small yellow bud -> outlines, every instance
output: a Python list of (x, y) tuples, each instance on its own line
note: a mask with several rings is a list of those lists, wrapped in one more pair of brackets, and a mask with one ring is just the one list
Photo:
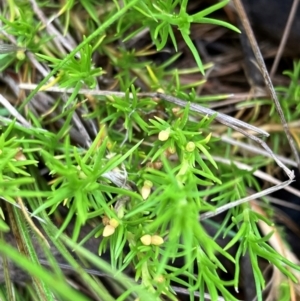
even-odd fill
[(113, 227), (116, 228), (119, 226), (119, 222), (115, 219), (113, 218), (109, 220), (109, 224)]
[(141, 194), (143, 199), (146, 200), (149, 196), (151, 192), (151, 188), (148, 186), (143, 186), (141, 190)]
[(24, 60), (26, 56), (25, 55), (24, 50), (19, 50), (18, 52), (17, 50), (16, 57), (18, 60)]
[(175, 154), (176, 152), (176, 148), (172, 146), (173, 147), (169, 147), (167, 150), (167, 152), (171, 155)]
[(191, 142), (188, 142), (185, 149), (187, 150), (185, 151), (192, 152), (194, 151), (196, 147), (195, 143), (190, 141)]
[(164, 243), (164, 241), (162, 237), (157, 235), (153, 235), (152, 237), (151, 235), (151, 244), (154, 245), (158, 246)]
[(148, 234), (144, 235), (140, 238), (140, 239), (143, 245), (148, 246), (151, 244), (151, 236)]
[(110, 225), (106, 225), (104, 228), (103, 233), (103, 237), (107, 237), (112, 235), (115, 231), (115, 227), (114, 227)]
[(157, 283), (163, 283), (165, 281), (165, 277), (161, 275), (160, 275), (156, 277), (155, 280)]
[(168, 128), (168, 129), (160, 131), (158, 135), (158, 139), (161, 141), (165, 141), (168, 140), (168, 139), (170, 135), (170, 128)]
[(144, 200), (146, 200), (149, 196), (151, 192), (151, 188), (153, 187), (153, 183), (151, 181), (147, 180), (144, 181), (144, 186), (142, 187), (141, 194)]
[(181, 117), (179, 116), (180, 114), (179, 113), (181, 109), (180, 107), (176, 107), (172, 108), (172, 110), (173, 114), (177, 117)]

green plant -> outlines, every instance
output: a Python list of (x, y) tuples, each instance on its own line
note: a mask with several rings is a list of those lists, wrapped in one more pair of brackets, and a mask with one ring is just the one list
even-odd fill
[[(60, 53), (49, 31), (49, 24), (42, 24), (29, 5), (12, 5), (20, 2), (13, 2), (2, 17), (5, 31), (19, 40), (19, 44), (34, 52), (39, 64), (53, 70), (41, 80), (34, 76), (36, 71), (30, 63), (30, 57), (16, 63), (15, 56), (4, 56), (5, 69), (14, 62), (16, 70), (22, 70), (24, 80), (31, 81), (32, 77), (38, 81), (37, 86), (17, 108), (30, 123), (27, 127), (10, 118), (9, 110), (1, 111), (2, 130), (0, 140), (0, 184), (1, 196), (7, 203), (20, 206), (25, 202), (32, 215), (45, 221), (40, 226), (51, 243), (55, 245), (70, 267), (79, 273), (82, 281), (91, 293), (105, 300), (162, 300), (166, 298), (176, 301), (174, 283), (184, 287), (193, 301), (197, 293), (203, 301), (207, 291), (213, 301), (220, 295), (226, 300), (238, 300), (232, 289), (239, 290), (240, 260), (248, 252), (252, 265), (258, 300), (262, 300), (265, 281), (259, 264), (261, 259), (268, 261), (290, 279), (297, 280), (289, 268), (300, 269), (275, 251), (267, 243), (272, 234), (261, 235), (257, 222), (273, 223), (270, 219), (253, 211), (248, 202), (227, 211), (214, 236), (208, 235), (205, 222), (200, 219), (202, 213), (216, 211), (224, 205), (247, 196), (249, 187), (260, 191), (260, 185), (252, 173), (270, 162), (262, 156), (248, 157), (234, 154), (230, 146), (222, 144), (214, 134), (213, 124), (215, 116), (199, 116), (187, 106), (181, 109), (166, 102), (139, 94), (143, 90), (163, 91), (194, 103), (223, 99), (227, 95), (198, 96), (195, 89), (205, 81), (199, 78), (184, 85), (181, 81), (184, 74), (203, 73), (209, 65), (204, 66), (190, 36), (190, 28), (193, 23), (208, 23), (238, 31), (235, 27), (223, 21), (206, 17), (228, 4), (227, 0), (194, 14), (188, 13), (188, 1), (136, 1), (123, 1), (122, 6), (116, 1), (82, 1), (74, 6), (74, 1), (66, 1), (65, 7), (57, 12), (57, 22), (71, 34), (84, 31), (83, 38), (69, 54)], [(27, 258), (1, 240), (0, 253), (16, 262), (34, 277), (36, 286), (28, 287), (28, 301), (31, 295), (42, 300), (89, 300), (87, 296), (71, 289), (51, 252), (45, 251), (53, 273), (38, 265), (38, 257), (32, 244), (32, 236), (39, 240), (40, 234), (29, 235), (26, 211), (10, 207), (28, 252)], [(162, 65), (150, 57), (171, 44), (177, 52), (178, 39), (186, 44), (195, 59), (197, 67), (178, 70), (173, 68), (181, 54), (171, 55)], [(72, 256), (66, 246), (76, 250), (82, 259), (114, 279), (117, 298), (98, 280), (92, 278)], [(92, 236), (99, 237), (99, 254), (110, 252), (111, 265), (79, 245)], [(40, 99), (37, 91), (49, 88), (57, 82), (63, 93), (47, 99), (44, 93)], [(219, 274), (226, 271), (224, 259), (236, 265), (232, 280), (223, 280)], [(218, 156), (252, 166), (249, 170), (243, 170), (235, 165), (217, 161)], [(146, 44), (154, 44), (155, 49), (136, 40), (146, 29), (151, 39)], [(94, 229), (82, 240), (78, 239), (84, 226), (90, 223)], [(114, 95), (92, 93), (98, 84), (102, 89), (114, 89)], [(296, 68), (291, 86), (285, 92), (298, 93)], [(227, 246), (223, 249), (216, 240), (222, 235), (230, 238)], [(46, 168), (50, 181), (41, 176), (39, 164)], [(38, 3), (43, 11), (51, 6), (58, 9), (54, 3)], [(134, 270), (134, 280), (122, 273), (128, 268)], [(14, 294), (11, 282), (7, 279), (7, 296)], [(70, 224), (73, 228), (71, 239), (63, 234)], [(2, 219), (0, 225), (2, 232), (9, 229)], [(67, 213), (62, 217), (58, 206), (64, 206)], [(238, 247), (235, 255), (228, 252), (232, 246)], [(76, 17), (76, 12), (83, 10), (82, 19)], [(175, 261), (182, 261), (181, 265), (174, 266)], [(9, 300), (1, 290), (3, 300)], [(298, 118), (295, 112), (289, 119)], [(92, 62), (99, 55), (97, 63)]]

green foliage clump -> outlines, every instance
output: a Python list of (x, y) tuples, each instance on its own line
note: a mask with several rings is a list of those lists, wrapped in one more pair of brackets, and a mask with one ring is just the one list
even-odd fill
[[(270, 162), (263, 157), (247, 158), (232, 154), (231, 146), (221, 144), (212, 131), (213, 117), (201, 116), (191, 111), (189, 105), (182, 109), (157, 99), (141, 96), (141, 90), (160, 91), (177, 96), (190, 102), (206, 102), (226, 98), (226, 94), (208, 97), (197, 96), (195, 89), (205, 81), (199, 80), (183, 86), (180, 79), (183, 73), (205, 72), (206, 67), (202, 62), (190, 36), (190, 28), (193, 23), (208, 23), (238, 31), (235, 26), (207, 16), (224, 7), (229, 1), (224, 1), (194, 14), (188, 14), (188, 0), (146, 1), (123, 1), (121, 6), (117, 1), (84, 1), (77, 3), (69, 0), (57, 13), (66, 32), (73, 33), (84, 25), (81, 42), (67, 55), (60, 53), (54, 40), (28, 4), (23, 4), (5, 12), (1, 18), (6, 32), (18, 39), (18, 45), (34, 52), (39, 63), (51, 70), (16, 109), (27, 118), (30, 126), (26, 127), (9, 118), (9, 112), (2, 109), (0, 119), (3, 123), (0, 138), (0, 184), (1, 198), (10, 204), (20, 206), (22, 200), (32, 212), (31, 217), (40, 218), (43, 231), (60, 252), (73, 270), (77, 271), (91, 293), (105, 300), (116, 300), (100, 281), (91, 277), (72, 256), (65, 246), (74, 249), (80, 257), (115, 280), (117, 300), (132, 300), (138, 297), (142, 300), (176, 300), (174, 285), (184, 287), (194, 301), (197, 293), (203, 301), (207, 291), (213, 301), (220, 295), (226, 300), (237, 300), (232, 289), (238, 291), (242, 257), (248, 254), (252, 265), (258, 300), (262, 300), (262, 290), (266, 287), (259, 260), (268, 261), (290, 279), (297, 280), (289, 268), (300, 269), (279, 254), (267, 243), (273, 232), (263, 236), (258, 227), (259, 220), (273, 226), (269, 219), (252, 210), (248, 203), (229, 209), (217, 228), (215, 237), (208, 234), (206, 221), (201, 220), (201, 214), (210, 211), (214, 212), (224, 205), (248, 195), (248, 188), (261, 189), (252, 172)], [(52, 292), (62, 300), (89, 300), (86, 296), (74, 291), (64, 280), (64, 276), (48, 250), (49, 260), (53, 266), (53, 273), (40, 266), (29, 234), (27, 221), (20, 210), (12, 207), (29, 253), (28, 259), (0, 240), (0, 253), (13, 260), (37, 280), (36, 285), (29, 288), (29, 294), (38, 296), (44, 300), (55, 300)], [(176, 53), (160, 64), (148, 58), (170, 45), (177, 51), (179, 37), (185, 43), (195, 60), (196, 68), (181, 70), (172, 68), (181, 54)], [(38, 115), (37, 93), (56, 84), (62, 89), (71, 89), (70, 95), (55, 96), (43, 113)], [(5, 68), (14, 63), (17, 70), (27, 70), (23, 78), (30, 82), (35, 71), (27, 57), (17, 62), (14, 54), (7, 54), (0, 59)], [(99, 237), (99, 255), (110, 252), (111, 265), (81, 246), (91, 236)], [(145, 30), (156, 50), (148, 46), (138, 50), (130, 47)], [(232, 280), (222, 280), (219, 272), (227, 272), (223, 260), (234, 263), (234, 275)], [(83, 96), (82, 89), (97, 90), (99, 84), (116, 93), (92, 95), (87, 92)], [(219, 158), (240, 161), (251, 166), (251, 170), (241, 170), (234, 164), (227, 164)], [(281, 92), (298, 94), (297, 77), (293, 78), (290, 88), (280, 88)], [(85, 224), (92, 224), (93, 230), (82, 242), (79, 238)], [(224, 249), (217, 241), (222, 236), (230, 239)], [(103, 63), (100, 67), (93, 64), (94, 55), (98, 55)], [(134, 271), (134, 281), (123, 273), (127, 268)], [(71, 239), (63, 234), (70, 224), (73, 228)], [(79, 10), (84, 10), (82, 22), (74, 17)], [(58, 209), (60, 205), (66, 207), (66, 214), (62, 218)], [(8, 231), (8, 225), (0, 219), (1, 231)], [(48, 180), (41, 174), (41, 166), (47, 170)], [(234, 255), (228, 252), (234, 245), (238, 249)], [(61, 220), (59, 229), (52, 222), (56, 219)], [(43, 2), (40, 6), (45, 12), (48, 4)], [(183, 261), (180, 266), (173, 265), (175, 261)], [(3, 289), (1, 293), (3, 300), (7, 300)], [(110, 80), (101, 82), (109, 74)], [(53, 3), (49, 7), (59, 8)]]

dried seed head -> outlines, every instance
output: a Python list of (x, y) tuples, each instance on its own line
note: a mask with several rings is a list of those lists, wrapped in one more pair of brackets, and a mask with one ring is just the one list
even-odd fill
[(162, 168), (162, 162), (160, 161), (157, 161), (153, 162), (149, 162), (145, 165), (147, 165), (147, 167), (152, 168), (158, 170)]
[(112, 235), (115, 231), (115, 228), (114, 227), (110, 225), (106, 225), (104, 228), (103, 233), (103, 237), (107, 237)]
[(23, 152), (22, 153), (22, 148), (19, 148), (19, 149), (16, 155), (15, 154), (15, 159), (18, 161), (25, 161), (27, 159)]
[(182, 116), (182, 112), (180, 115), (179, 113), (181, 109), (180, 107), (176, 107), (172, 108), (172, 110), (173, 114), (177, 117), (181, 117)]
[(140, 239), (143, 245), (148, 246), (151, 244), (151, 236), (148, 234), (144, 235), (140, 238)]
[(106, 215), (102, 217), (102, 222), (104, 226), (109, 225), (110, 221), (110, 220)]
[(167, 158), (168, 158), (176, 153), (176, 148), (172, 146), (171, 146), (169, 147), (168, 147), (164, 153), (166, 157)]
[(157, 235), (153, 235), (152, 237), (151, 235), (151, 244), (154, 245), (158, 246), (164, 243), (164, 241), (162, 237)]

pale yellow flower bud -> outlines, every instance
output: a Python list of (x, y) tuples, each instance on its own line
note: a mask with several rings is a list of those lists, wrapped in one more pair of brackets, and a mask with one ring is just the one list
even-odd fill
[(110, 225), (106, 225), (104, 228), (103, 235), (103, 237), (107, 237), (112, 235), (115, 231), (115, 227), (114, 227)]
[(141, 190), (141, 194), (143, 199), (146, 200), (149, 196), (151, 192), (151, 188), (148, 186), (143, 186)]
[(161, 141), (165, 141), (168, 140), (168, 139), (170, 135), (170, 128), (168, 128), (168, 129), (160, 131), (158, 135), (158, 139)]
[(144, 200), (146, 200), (149, 196), (151, 192), (151, 188), (153, 185), (153, 183), (151, 181), (147, 180), (144, 182), (144, 186), (142, 187), (141, 194)]
[(109, 220), (109, 223), (112, 227), (117, 228), (119, 224), (119, 222), (115, 219), (113, 218)]
[(185, 149), (187, 150), (185, 151), (192, 152), (194, 151), (196, 147), (195, 143), (190, 141), (191, 142), (188, 142)]
[(162, 237), (157, 235), (153, 235), (152, 237), (151, 235), (151, 244), (154, 245), (158, 246), (164, 243), (164, 241)]
[(151, 244), (151, 236), (148, 234), (144, 235), (140, 238), (140, 239), (143, 245), (148, 246)]
[(165, 281), (165, 277), (161, 275), (160, 275), (156, 277), (155, 280), (157, 283), (163, 283)]

